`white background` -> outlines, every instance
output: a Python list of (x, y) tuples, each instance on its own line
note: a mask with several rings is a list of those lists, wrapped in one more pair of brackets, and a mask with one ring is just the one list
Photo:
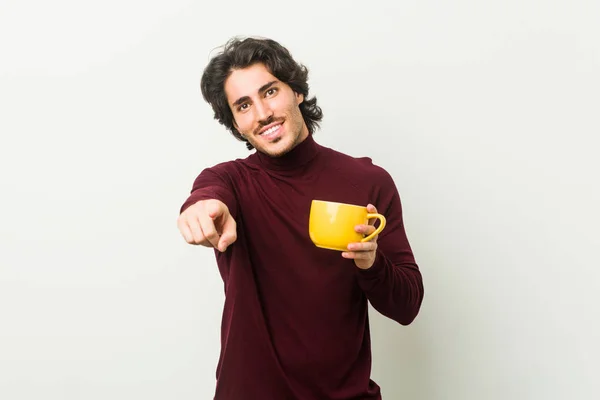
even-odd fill
[(248, 154), (247, 150), (212, 119), (212, 112), (201, 98), (198, 81), (211, 53), (233, 35), (258, 35), (276, 38), (310, 69), (311, 94), (316, 94), (326, 116), (316, 141), (355, 156), (368, 156), (391, 173), (401, 193), (408, 235), (425, 280), (426, 295), (421, 312), (415, 323), (405, 328), (372, 312), (373, 378), (381, 385), (385, 400), (599, 399), (600, 341), (600, 219), (599, 215), (600, 5), (596, 0), (408, 1), (330, 2), (221, 2), (110, 0), (101, 2), (0, 0), (0, 398), (4, 400), (210, 399), (214, 390), (223, 290), (211, 250), (186, 245), (175, 227), (178, 211), (201, 168)]

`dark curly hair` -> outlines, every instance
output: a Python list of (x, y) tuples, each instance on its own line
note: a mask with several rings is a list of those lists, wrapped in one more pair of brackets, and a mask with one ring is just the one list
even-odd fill
[(317, 104), (316, 96), (308, 100), (309, 86), (307, 82), (308, 78), (308, 69), (303, 65), (296, 62), (287, 49), (272, 39), (245, 38), (241, 39), (236, 37), (231, 39), (223, 46), (223, 50), (210, 61), (203, 73), (200, 84), (203, 97), (211, 106), (214, 112), (214, 118), (228, 129), (238, 140), (246, 142), (247, 149), (252, 150), (253, 146), (246, 140), (234, 126), (233, 115), (227, 101), (224, 86), (226, 80), (234, 70), (246, 68), (257, 63), (263, 63), (270, 73), (282, 82), (287, 83), (295, 93), (304, 95), (304, 100), (299, 107), (305, 123), (310, 134), (314, 133), (323, 117), (321, 108)]

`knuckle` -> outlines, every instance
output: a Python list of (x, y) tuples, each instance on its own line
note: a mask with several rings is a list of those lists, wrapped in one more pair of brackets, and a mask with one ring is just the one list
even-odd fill
[(192, 239), (192, 240), (194, 244), (201, 244), (203, 242), (203, 238), (196, 236)]
[(207, 232), (205, 232), (205, 236), (209, 241), (218, 238), (218, 235), (216, 231), (215, 230), (211, 230)]

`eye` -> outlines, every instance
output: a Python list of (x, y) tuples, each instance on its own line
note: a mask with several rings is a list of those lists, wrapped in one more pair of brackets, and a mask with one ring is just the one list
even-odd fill
[(244, 111), (248, 109), (249, 105), (248, 103), (244, 103), (242, 104), (238, 107), (238, 111)]
[(270, 96), (274, 95), (277, 91), (279, 89), (272, 87), (274, 88), (269, 88), (265, 93), (266, 96)]

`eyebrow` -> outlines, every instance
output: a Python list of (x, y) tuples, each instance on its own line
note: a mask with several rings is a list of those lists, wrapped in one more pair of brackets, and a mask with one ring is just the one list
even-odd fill
[[(267, 83), (262, 86), (258, 89), (258, 93), (263, 93), (276, 83), (278, 83), (279, 82), (275, 80)], [(240, 105), (250, 99), (249, 96), (243, 96), (235, 101), (232, 105), (234, 107)]]

